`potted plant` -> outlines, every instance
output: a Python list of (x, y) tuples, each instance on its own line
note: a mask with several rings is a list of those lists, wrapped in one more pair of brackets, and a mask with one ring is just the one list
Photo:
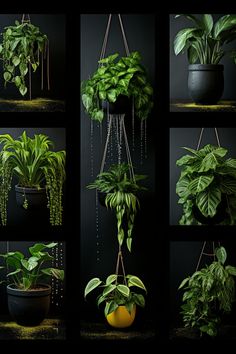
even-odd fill
[(215, 251), (216, 260), (209, 265), (195, 272), (190, 276), (183, 280), (179, 287), (179, 288), (184, 290), (182, 301), (183, 301), (182, 310), (183, 319), (185, 327), (194, 328), (200, 331), (201, 336), (204, 333), (210, 336), (216, 336), (221, 322), (221, 318), (223, 314), (230, 313), (233, 303), (235, 300), (235, 285), (234, 276), (236, 276), (236, 267), (231, 266), (229, 265), (225, 266), (227, 255), (226, 251), (224, 247), (218, 247)]
[(185, 147), (183, 148), (191, 153), (184, 156), (177, 160), (176, 164), (183, 169), (176, 185), (176, 192), (179, 197), (178, 203), (183, 206), (183, 214), (179, 222), (181, 225), (202, 224), (228, 224), (233, 225), (236, 221), (236, 159), (230, 158), (226, 159), (227, 149), (209, 144), (198, 150)]
[(31, 70), (36, 71), (40, 64), (41, 57), (43, 62), (44, 53), (46, 53), (46, 47), (48, 50), (48, 42), (47, 35), (43, 34), (38, 27), (29, 22), (25, 22), (19, 23), (19, 21), (15, 21), (15, 25), (5, 27), (3, 33), (1, 33), (2, 37), (2, 42), (0, 45), (0, 57), (3, 61), (3, 76), (5, 84), (5, 88), (7, 83), (13, 83), (17, 88), (22, 96), (26, 94), (28, 90), (26, 82), (26, 76), (27, 74), (31, 75)]
[[(119, 54), (116, 53), (98, 61), (101, 65), (92, 76), (92, 77), (87, 80), (82, 82), (81, 88), (82, 96), (82, 101), (86, 111), (91, 118), (100, 122), (104, 119), (104, 108), (106, 109), (108, 103), (110, 113), (124, 113), (128, 110), (127, 98), (134, 97), (134, 107), (136, 116), (142, 120), (146, 119), (151, 110), (153, 104), (152, 100), (153, 90), (147, 78), (147, 74), (145, 69), (141, 64), (141, 57), (138, 51), (130, 53), (129, 56), (118, 58)], [(119, 104), (119, 106), (114, 106), (115, 102)]]
[(19, 183), (15, 186), (16, 194), (17, 203), (25, 208), (33, 208), (41, 203), (50, 210), (50, 223), (53, 225), (62, 225), (62, 190), (65, 177), (65, 161), (66, 151), (59, 151), (55, 152), (50, 150), (53, 144), (49, 137), (43, 134), (35, 134), (33, 138), (28, 137), (25, 130), (18, 139), (14, 139), (10, 134), (0, 135), (0, 145), (2, 144), (2, 150), (0, 153), (0, 208), (2, 225), (6, 225), (7, 221), (7, 208), (8, 194), (11, 188), (11, 181), (13, 175), (17, 177)]
[(100, 192), (105, 194), (105, 204), (107, 208), (110, 208), (115, 210), (117, 222), (117, 234), (119, 245), (121, 246), (126, 235), (126, 242), (128, 250), (131, 251), (132, 235), (134, 225), (134, 221), (137, 209), (140, 205), (139, 200), (137, 196), (137, 192), (147, 189), (139, 185), (138, 182), (147, 177), (144, 175), (134, 175), (134, 178), (129, 177), (130, 166), (125, 163), (111, 165), (108, 171), (100, 173), (97, 177), (94, 182), (89, 184), (86, 188), (95, 189)]
[(47, 252), (44, 251), (47, 249), (51, 249), (57, 245), (57, 243), (51, 243), (47, 244), (37, 243), (30, 247), (29, 248), (30, 257), (27, 257), (19, 251), (11, 252), (0, 255), (5, 260), (7, 271), (11, 270), (7, 275), (7, 279), (11, 279), (11, 283), (7, 285), (8, 303), (9, 312), (16, 322), (21, 325), (28, 326), (35, 326), (41, 323), (49, 311), (50, 303), (51, 286), (40, 282), (42, 278), (54, 277), (60, 280), (64, 280), (64, 270), (53, 268), (45, 268), (44, 263), (53, 260), (53, 257)]
[(226, 51), (223, 48), (224, 45), (236, 39), (236, 15), (225, 15), (219, 18), (215, 23), (211, 14), (203, 14), (201, 18), (199, 18), (191, 14), (179, 14), (174, 17), (177, 18), (184, 16), (194, 23), (194, 27), (186, 28), (179, 31), (174, 40), (174, 48), (175, 56), (186, 51), (188, 56), (189, 66), (188, 86), (191, 97), (195, 103), (206, 104), (216, 104), (222, 95), (224, 88), (224, 81), (223, 72), (224, 66), (219, 62), (226, 53), (230, 53), (230, 54), (236, 64), (236, 50)]
[(98, 278), (94, 278), (89, 281), (86, 286), (84, 292), (85, 299), (87, 295), (94, 290), (99, 287), (101, 288), (102, 292), (97, 298), (97, 305), (99, 306), (101, 303), (106, 302), (104, 314), (109, 324), (114, 327), (119, 328), (123, 328), (131, 326), (135, 318), (136, 310), (136, 305), (143, 307), (145, 306), (145, 299), (143, 295), (130, 289), (134, 287), (141, 289), (147, 292), (145, 286), (141, 280), (137, 276), (131, 275), (121, 276), (116, 274), (112, 274), (107, 277), (105, 283)]

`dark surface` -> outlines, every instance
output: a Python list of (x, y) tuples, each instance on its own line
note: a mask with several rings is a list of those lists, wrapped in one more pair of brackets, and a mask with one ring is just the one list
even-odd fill
[(170, 104), (170, 112), (217, 112), (215, 113), (222, 112), (236, 112), (236, 101), (224, 100), (219, 101), (217, 105), (207, 105), (197, 104), (195, 103), (191, 100), (172, 100)]
[(57, 100), (41, 98), (35, 98), (37, 99), (27, 100), (28, 99), (22, 100), (24, 99), (14, 100), (0, 99), (0, 112), (64, 112), (65, 110), (65, 102), (61, 100)]
[(188, 328), (174, 328), (174, 329), (170, 331), (170, 339), (176, 341), (194, 340), (195, 341), (215, 341), (224, 339), (235, 340), (236, 340), (236, 326), (228, 325), (224, 325), (219, 328), (218, 335), (215, 337), (211, 337), (207, 335), (204, 335), (200, 336), (199, 331), (194, 329)]

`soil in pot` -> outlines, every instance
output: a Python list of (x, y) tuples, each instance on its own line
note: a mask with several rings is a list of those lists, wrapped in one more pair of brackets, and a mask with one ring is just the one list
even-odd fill
[(27, 188), (16, 185), (15, 187), (16, 195), (16, 199), (17, 205), (18, 205), (24, 208), (25, 204), (23, 203), (26, 203), (27, 207), (27, 209), (35, 209), (44, 208), (47, 206), (47, 202), (46, 189), (44, 188), (39, 189), (35, 188)]
[(131, 99), (127, 96), (123, 95), (119, 95), (114, 103), (106, 101), (101, 101), (101, 106), (104, 112), (107, 112), (109, 107), (109, 113), (112, 114), (124, 114), (130, 111), (131, 107)]
[(198, 104), (216, 104), (220, 99), (223, 93), (224, 87), (224, 78), (223, 74), (224, 66), (219, 64), (220, 65), (209, 65), (197, 64), (189, 65), (188, 83), (188, 87), (190, 95), (194, 102)]
[(48, 313), (50, 307), (50, 303), (51, 285), (41, 284), (40, 286), (34, 289), (26, 291), (18, 289), (13, 285), (7, 285), (8, 303), (8, 308), (10, 314), (17, 324), (25, 326), (36, 326), (40, 324), (44, 319)]
[(109, 314), (106, 318), (108, 322), (112, 327), (119, 328), (125, 328), (130, 327), (133, 323), (135, 318), (136, 312), (136, 305), (134, 305), (132, 309), (131, 314), (128, 311), (125, 306), (121, 305), (116, 310)]
[(203, 224), (211, 225), (215, 225), (221, 223), (227, 216), (227, 200), (225, 195), (222, 195), (222, 199), (219, 205), (218, 205), (216, 214), (212, 217), (205, 217), (201, 212), (197, 206), (196, 203), (193, 207), (193, 212), (194, 218), (198, 221)]

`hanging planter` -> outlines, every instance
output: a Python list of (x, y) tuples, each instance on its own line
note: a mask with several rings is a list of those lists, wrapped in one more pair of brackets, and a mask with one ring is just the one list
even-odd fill
[(8, 302), (8, 306), (10, 314), (19, 325), (28, 326), (35, 326), (41, 323), (49, 311), (50, 303), (51, 285), (43, 284), (38, 280), (44, 277), (54, 277), (59, 280), (64, 280), (64, 270), (56, 268), (43, 268), (44, 262), (53, 260), (53, 257), (43, 250), (51, 249), (57, 245), (57, 243), (44, 244), (40, 243), (36, 243), (31, 247), (29, 247), (30, 258), (26, 258), (20, 251), (10, 252), (0, 256), (3, 257), (6, 263), (7, 269), (11, 269), (11, 272), (7, 274), (8, 279), (12, 279), (13, 283), (7, 286)]
[[(14, 84), (22, 96), (25, 96), (28, 91), (29, 93), (29, 99), (31, 99), (31, 78), (32, 72), (35, 73), (41, 64), (41, 87), (43, 90), (43, 78), (44, 72), (43, 67), (44, 57), (46, 57), (47, 65), (47, 76), (48, 90), (49, 88), (49, 41), (46, 34), (44, 34), (40, 31), (39, 27), (35, 26), (31, 23), (28, 14), (28, 20), (25, 20), (23, 15), (21, 24), (19, 21), (15, 21), (15, 25), (5, 27), (3, 33), (1, 33), (3, 39), (0, 45), (0, 57), (3, 61), (3, 76), (5, 88), (9, 82), (10, 83)], [(29, 81), (27, 84), (27, 76)]]
[(34, 138), (27, 137), (25, 130), (19, 139), (14, 139), (8, 134), (0, 135), (0, 142), (3, 146), (0, 156), (0, 168), (1, 172), (0, 181), (0, 208), (2, 225), (7, 225), (7, 208), (8, 194), (11, 188), (12, 175), (16, 176), (19, 182), (16, 188), (16, 201), (25, 208), (34, 208), (39, 201), (44, 203), (47, 198), (47, 206), (50, 212), (50, 221), (51, 225), (62, 225), (62, 190), (65, 179), (65, 159), (66, 155), (65, 151), (54, 152), (49, 149), (53, 144), (46, 135), (40, 134), (35, 134)]
[(181, 313), (183, 316), (183, 320), (185, 327), (198, 330), (199, 336), (203, 334), (213, 337), (217, 336), (221, 321), (223, 315), (231, 312), (233, 304), (235, 300), (235, 285), (236, 267), (229, 265), (225, 265), (227, 254), (224, 247), (220, 247), (215, 250), (215, 255), (216, 259), (210, 265), (196, 271), (181, 282), (179, 288), (184, 290), (182, 301), (183, 303)]
[(176, 192), (180, 198), (178, 203), (183, 205), (183, 214), (179, 222), (181, 225), (202, 224), (228, 224), (232, 225), (236, 223), (236, 159), (229, 158), (225, 158), (228, 150), (222, 147), (218, 147), (209, 144), (198, 150), (183, 148), (192, 154), (188, 154), (177, 160), (176, 165), (182, 168), (181, 175), (176, 185)]
[[(189, 67), (188, 87), (190, 95), (195, 103), (208, 104), (216, 104), (222, 96), (224, 88), (223, 65), (219, 64), (222, 58), (227, 53), (223, 49), (224, 44), (228, 43), (235, 40), (236, 20), (236, 15), (224, 15), (214, 24), (213, 18), (211, 14), (203, 14), (201, 19), (191, 14), (179, 14), (174, 17), (179, 18), (180, 16), (184, 16), (194, 23), (195, 27), (187, 28), (180, 30), (177, 34), (174, 41), (174, 46), (175, 56), (186, 51), (188, 55)], [(236, 63), (236, 50), (227, 51)]]
[[(153, 90), (147, 78), (147, 74), (145, 69), (141, 64), (141, 55), (136, 51), (125, 57), (121, 57), (117, 62), (118, 55), (120, 54), (116, 53), (98, 61), (102, 66), (98, 68), (91, 78), (83, 82), (81, 86), (82, 101), (86, 111), (91, 118), (92, 119), (101, 122), (104, 117), (103, 107), (107, 110), (107, 106), (109, 103), (109, 112), (112, 113), (112, 109), (116, 113), (126, 113), (129, 108), (129, 98), (134, 98), (134, 108), (136, 116), (141, 120), (145, 120), (148, 116), (152, 108), (153, 104), (152, 98)], [(101, 101), (106, 103), (101, 103)]]

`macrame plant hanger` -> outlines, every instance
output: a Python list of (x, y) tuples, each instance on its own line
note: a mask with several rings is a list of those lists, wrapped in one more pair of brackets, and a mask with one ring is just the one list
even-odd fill
[[(50, 63), (49, 44), (49, 39), (47, 39), (44, 49), (41, 54), (41, 90), (43, 90), (44, 86), (44, 60), (46, 60), (47, 64), (47, 89), (50, 90)], [(28, 65), (29, 89), (29, 100), (33, 99), (32, 98), (32, 77), (31, 64), (29, 61)], [(31, 24), (30, 14), (22, 14), (21, 23), (26, 23)], [(39, 49), (37, 51), (37, 60), (39, 63), (40, 59)]]
[[(212, 257), (215, 262), (215, 241), (204, 241), (201, 250), (197, 263), (196, 270), (194, 271), (198, 271), (204, 256), (208, 257)], [(205, 128), (201, 128), (201, 129), (197, 145), (197, 149), (195, 150), (199, 150), (201, 144), (203, 133)], [(214, 130), (218, 146), (220, 147), (221, 146), (218, 133), (217, 128), (214, 128)], [(218, 246), (220, 246), (220, 242), (218, 240)], [(211, 249), (213, 251), (207, 251), (207, 249)]]

